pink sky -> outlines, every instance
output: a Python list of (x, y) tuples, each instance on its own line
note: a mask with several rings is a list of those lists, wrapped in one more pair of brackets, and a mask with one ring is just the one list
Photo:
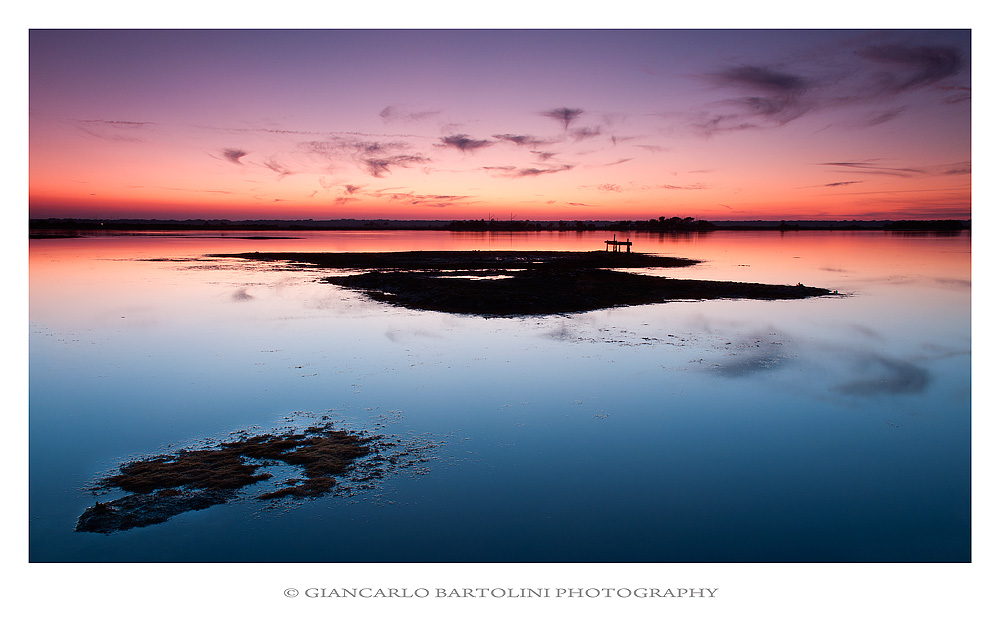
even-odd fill
[(628, 219), (678, 216), (705, 219), (914, 219), (971, 217), (970, 32), (966, 30), (894, 31), (525, 30), (119, 31), (34, 30), (29, 34), (30, 217), (165, 218)]

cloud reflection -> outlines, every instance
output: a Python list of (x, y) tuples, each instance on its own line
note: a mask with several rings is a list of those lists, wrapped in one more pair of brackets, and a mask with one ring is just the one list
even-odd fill
[(718, 373), (727, 377), (741, 377), (755, 373), (777, 369), (786, 363), (786, 357), (769, 352), (762, 353), (739, 357), (733, 360), (717, 364), (712, 368)]
[(845, 395), (868, 396), (887, 394), (902, 394), (922, 392), (930, 382), (930, 374), (926, 369), (904, 360), (895, 359), (876, 354), (870, 354), (859, 357), (859, 370), (865, 377), (843, 383), (835, 387), (834, 391)]
[(725, 342), (725, 349), (730, 352), (730, 357), (722, 361), (714, 363), (710, 368), (715, 372), (725, 377), (733, 378), (746, 376), (751, 374), (779, 369), (787, 363), (788, 358), (783, 341), (776, 340), (774, 333), (764, 336), (753, 336), (741, 342)]
[(241, 302), (250, 301), (256, 298), (247, 292), (247, 288), (244, 287), (235, 292), (230, 296), (233, 301)]

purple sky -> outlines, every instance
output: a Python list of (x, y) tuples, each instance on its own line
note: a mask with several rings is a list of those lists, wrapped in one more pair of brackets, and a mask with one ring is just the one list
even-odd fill
[(29, 45), (30, 212), (33, 217), (390, 217), (399, 218), (640, 219), (662, 215), (715, 219), (792, 218), (840, 219), (971, 217), (971, 38), (969, 30), (891, 31), (775, 30), (138, 30), (100, 31), (34, 30)]

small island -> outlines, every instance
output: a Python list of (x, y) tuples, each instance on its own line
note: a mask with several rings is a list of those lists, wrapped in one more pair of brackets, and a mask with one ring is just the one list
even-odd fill
[(352, 271), (325, 277), (325, 282), (362, 292), (373, 300), (411, 309), (490, 317), (503, 317), (566, 314), (617, 307), (677, 301), (724, 299), (787, 300), (833, 295), (834, 291), (800, 284), (788, 285), (681, 279), (624, 271), (653, 268), (677, 268), (698, 264), (697, 260), (631, 252), (485, 251), (414, 251), (408, 252), (333, 253), (265, 253), (219, 254), (211, 256), (284, 264), (287, 269), (315, 268)]
[(156, 455), (122, 464), (117, 471), (98, 480), (91, 489), (96, 494), (125, 491), (128, 495), (109, 501), (97, 501), (83, 512), (77, 522), (75, 531), (109, 534), (162, 523), (181, 513), (203, 509), (248, 497), (245, 492), (274, 477), (267, 469), (277, 466), (294, 466), (301, 472), (298, 476), (267, 485), (249, 496), (261, 501), (309, 499), (329, 494), (352, 494), (368, 488), (391, 471), (425, 462), (426, 445), (408, 443), (363, 431), (351, 432), (335, 428), (333, 422), (322, 422), (301, 430), (255, 434), (241, 432), (231, 441), (224, 441), (198, 449), (183, 449), (170, 454)]

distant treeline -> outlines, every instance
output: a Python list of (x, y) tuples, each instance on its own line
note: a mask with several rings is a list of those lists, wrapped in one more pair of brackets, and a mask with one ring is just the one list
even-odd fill
[(576, 230), (580, 231), (587, 230), (607, 229), (607, 222), (585, 221), (546, 221), (482, 219), (478, 220), (470, 220), (452, 221), (445, 226), (445, 230), (460, 231), (511, 231)]
[(886, 223), (884, 227), (886, 230), (905, 231), (952, 231), (967, 230), (971, 228), (971, 221), (951, 220), (900, 220)]
[(784, 231), (807, 230), (870, 230), (947, 232), (967, 230), (971, 229), (971, 220), (903, 220), (897, 221), (875, 220), (848, 220), (836, 221), (814, 220), (788, 221), (706, 221), (688, 217), (661, 217), (647, 220), (585, 221), (473, 220), (454, 221), (445, 225), (443, 229), (458, 231), (573, 231), (598, 230), (664, 232), (707, 232), (717, 230), (779, 230)]
[(499, 220), (490, 219), (453, 221), (446, 226), (446, 230), (467, 231), (531, 231), (556, 230), (561, 231), (610, 230), (663, 231), (687, 231), (710, 230), (717, 228), (715, 224), (689, 217), (683, 218), (662, 216), (657, 219), (641, 220), (603, 221), (559, 220), (561, 221)]
[(170, 220), (152, 219), (97, 219), (53, 218), (28, 220), (32, 236), (69, 236), (105, 231), (125, 232), (132, 231), (294, 231), (319, 230), (439, 230), (462, 231), (584, 231), (597, 230), (678, 233), (702, 233), (717, 230), (862, 230), (956, 232), (971, 229), (971, 220), (846, 220), (836, 221), (814, 220), (779, 221), (708, 221), (687, 217), (662, 217), (645, 220), (575, 220), (543, 221), (482, 219), (478, 220), (365, 220), (349, 219), (327, 220), (241, 220), (207, 219)]
[(249, 220), (203, 219), (170, 220), (158, 219), (91, 219), (69, 218), (49, 218), (45, 219), (30, 219), (29, 226), (32, 231), (57, 230), (99, 231), (105, 230), (122, 231), (152, 231), (231, 230), (235, 231), (286, 230), (349, 230), (372, 229), (403, 230), (408, 229), (441, 229), (449, 221), (417, 220), (367, 220), (347, 219), (325, 220)]

